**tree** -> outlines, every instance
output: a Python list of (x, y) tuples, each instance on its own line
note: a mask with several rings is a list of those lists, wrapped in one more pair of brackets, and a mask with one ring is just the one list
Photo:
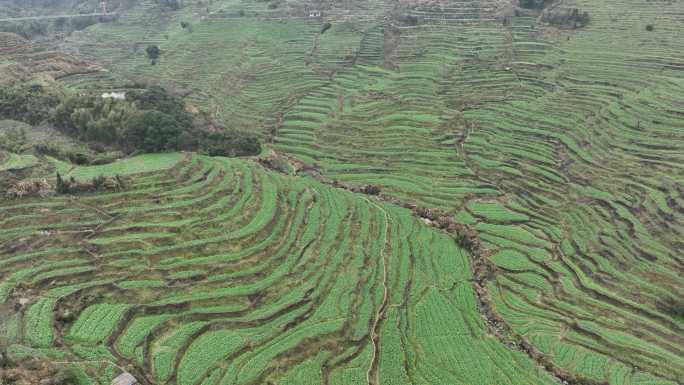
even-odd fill
[(125, 135), (127, 143), (135, 148), (148, 152), (157, 152), (169, 150), (174, 150), (179, 148), (179, 139), (182, 129), (178, 122), (170, 115), (158, 111), (146, 110), (135, 113), (128, 119), (126, 133)]
[(164, 88), (157, 86), (153, 86), (143, 90), (143, 91), (132, 93), (131, 98), (139, 109), (144, 110), (156, 110), (171, 115), (176, 115), (184, 111), (184, 104), (182, 100), (169, 94)]
[(322, 34), (326, 32), (326, 31), (332, 27), (331, 23), (327, 22), (322, 26), (320, 33)]
[(146, 53), (148, 57), (151, 61), (151, 64), (154, 65), (156, 64), (156, 60), (160, 57), (161, 52), (158, 46), (154, 45), (149, 45), (146, 49)]
[(57, 172), (56, 177), (56, 192), (59, 194), (65, 194), (69, 192), (69, 184), (64, 181), (59, 172)]
[(76, 129), (76, 133), (82, 138), (86, 138), (86, 133), (93, 123), (94, 121), (93, 116), (90, 109), (86, 108), (77, 108), (71, 113), (70, 118), (71, 125)]

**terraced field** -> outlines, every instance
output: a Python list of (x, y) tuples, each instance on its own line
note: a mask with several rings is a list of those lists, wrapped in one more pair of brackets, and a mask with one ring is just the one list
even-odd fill
[[(2, 325), (13, 342), (12, 349), (71, 362), (83, 371), (84, 382), (105, 383), (122, 370), (132, 371), (143, 384), (401, 384), (410, 383), (491, 384), (543, 384), (551, 382), (522, 353), (510, 351), (485, 332), (484, 323), (477, 312), (466, 255), (451, 237), (426, 227), (406, 210), (304, 179), (277, 175), (251, 162), (173, 154), (130, 159), (127, 169), (149, 165), (148, 171), (127, 177), (131, 186), (123, 192), (7, 202), (0, 208), (2, 231), (0, 298), (2, 310), (16, 309)], [(110, 166), (76, 168), (70, 173), (80, 179), (114, 169)]]
[[(427, 2), (351, 1), (328, 6), (292, 1), (272, 11), (265, 2), (242, 1), (187, 2), (182, 10), (161, 15), (151, 0), (132, 8), (116, 24), (98, 25), (67, 39), (66, 48), (105, 63), (111, 72), (68, 76), (61, 80), (74, 89), (114, 89), (125, 79), (149, 79), (190, 92), (189, 101), (226, 124), (258, 132), (278, 150), (327, 178), (353, 184), (379, 186), (384, 197), (441, 210), (474, 229), (483, 247), (472, 263), (488, 268), (485, 297), (473, 298), (467, 259), (444, 235), (417, 224), (401, 209), (324, 187), (312, 180), (275, 176), (244, 162), (196, 158), (183, 160), (164, 175), (136, 176), (135, 192), (87, 198), (115, 218), (124, 210), (126, 227), (113, 220), (85, 243), (108, 254), (63, 269), (99, 268), (109, 259), (129, 283), (106, 283), (105, 287), (145, 301), (143, 307), (126, 300), (78, 311), (108, 321), (104, 341), (92, 341), (89, 318), (76, 320), (83, 328), (54, 328), (52, 340), (70, 347), (101, 343), (151, 381), (194, 383), (272, 383), (523, 384), (554, 381), (535, 365), (547, 363), (582, 384), (669, 385), (684, 383), (684, 321), (680, 310), (684, 296), (684, 99), (682, 27), (684, 8), (681, 2), (634, 0), (566, 1), (591, 15), (590, 25), (580, 29), (557, 29), (528, 16), (504, 17), (503, 2), (466, 0)], [(476, 312), (485, 302), (505, 323), (511, 340), (497, 341)], [(143, 53), (148, 44), (158, 44), (163, 55), (153, 67)], [(48, 301), (30, 311), (36, 318), (51, 313)], [(49, 204), (71, 215), (81, 212), (57, 200)], [(93, 278), (94, 271), (77, 271), (73, 284)], [(308, 17), (303, 5), (322, 9), (323, 17)], [(178, 25), (182, 19), (194, 25), (190, 34)], [(202, 346), (216, 346), (217, 356), (207, 356)], [(265, 185), (278, 198), (268, 206)], [(300, 328), (315, 328), (310, 340)], [(272, 329), (297, 322), (279, 334)], [(36, 215), (29, 204), (22, 215)], [(191, 183), (210, 169), (205, 180)], [(98, 224), (111, 218), (90, 218)], [(332, 27), (320, 34), (325, 21)], [(253, 294), (265, 289), (265, 298)]]

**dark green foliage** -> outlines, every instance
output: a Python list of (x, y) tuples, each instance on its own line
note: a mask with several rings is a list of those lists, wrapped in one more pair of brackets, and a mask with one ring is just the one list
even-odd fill
[(51, 115), (51, 121), (57, 128), (70, 135), (75, 136), (83, 140), (111, 144), (117, 144), (123, 133), (127, 119), (136, 109), (128, 102), (89, 96), (78, 96), (72, 95), (64, 98), (62, 102), (55, 108)]
[(94, 177), (92, 180), (92, 184), (94, 189), (98, 191), (103, 189), (105, 185), (105, 182), (106, 180), (104, 176), (100, 175), (101, 176)]
[(654, 25), (650, 24), (648, 24), (648, 26), (647, 24), (645, 28), (646, 30), (647, 31), (652, 32), (654, 29)]
[(48, 119), (52, 108), (56, 107), (60, 102), (60, 96), (52, 91), (43, 87), (25, 86), (19, 87), (0, 89), (0, 118), (20, 121), (34, 125)]
[(69, 185), (67, 181), (66, 183), (59, 172), (57, 172), (56, 177), (56, 190), (57, 194), (65, 194), (69, 192)]
[(236, 131), (198, 131), (196, 137), (200, 137), (197, 150), (211, 156), (243, 156), (256, 155), (261, 152), (261, 144), (256, 136)]
[(555, 25), (565, 26), (569, 26), (573, 28), (578, 28), (586, 26), (589, 23), (590, 19), (588, 12), (582, 12), (577, 8), (562, 8), (558, 7), (543, 12), (541, 18), (544, 22)]
[(0, 136), (0, 149), (8, 151), (17, 153), (22, 152), (22, 148), (27, 144), (27, 140), (26, 133), (23, 127), (12, 127), (4, 131)]
[(192, 125), (192, 117), (185, 111), (183, 101), (169, 94), (161, 87), (153, 87), (142, 91), (132, 92), (128, 100), (105, 99), (92, 96), (68, 96), (52, 113), (52, 123), (66, 133), (87, 141), (119, 146), (131, 150), (140, 150), (150, 152), (178, 149), (178, 135)]
[(5, 346), (0, 345), (0, 368), (7, 368), (13, 365), (13, 363), (8, 354)]
[(48, 27), (49, 26), (48, 22), (41, 20), (26, 20), (28, 21), (8, 22), (0, 23), (0, 32), (7, 32), (14, 33), (28, 39), (40, 36), (46, 36), (49, 30)]
[(151, 61), (152, 65), (156, 64), (156, 60), (160, 57), (161, 52), (158, 46), (154, 45), (151, 45), (146, 48), (146, 52), (147, 56)]
[(542, 9), (549, 5), (554, 1), (551, 0), (520, 0), (520, 7), (528, 9)]
[(25, 20), (13, 22), (4, 22), (0, 23), (0, 32), (7, 32), (14, 33), (28, 39), (35, 39), (50, 36), (57, 32), (68, 35), (75, 31), (83, 30), (92, 25), (102, 22), (110, 22), (116, 19), (116, 15), (110, 15), (106, 16), (83, 16), (67, 18), (46, 19), (38, 20)]
[(380, 189), (378, 186), (372, 185), (365, 185), (361, 190), (364, 194), (371, 195), (379, 195), (381, 190)]
[(90, 163), (90, 162), (86, 154), (82, 153), (69, 153), (68, 155), (68, 159), (73, 163), (79, 165), (86, 165)]
[(658, 308), (665, 313), (683, 322), (684, 322), (684, 299), (680, 298), (668, 297), (663, 300), (658, 302), (657, 305)]
[(68, 367), (63, 367), (58, 370), (57, 374), (53, 377), (52, 383), (56, 385), (80, 385), (79, 377), (77, 372), (74, 368)]
[(414, 26), (418, 25), (419, 21), (418, 17), (414, 15), (408, 14), (404, 14), (399, 17), (399, 21), (400, 21), (405, 24), (410, 26)]
[(78, 31), (82, 30), (101, 21), (106, 21), (94, 16), (87, 17), (82, 17), (70, 18), (68, 24), (66, 25), (68, 30), (67, 32)]
[(575, 27), (581, 27), (586, 26), (588, 23), (589, 25), (590, 17), (588, 12), (583, 12), (580, 14), (578, 10), (574, 15)]
[(109, 151), (106, 147), (99, 145), (93, 145), (90, 152), (73, 151), (73, 149), (65, 148), (57, 144), (47, 143), (39, 143), (33, 145), (32, 148), (37, 155), (48, 156), (80, 165), (99, 165), (111, 163), (123, 155), (120, 151)]
[(320, 34), (321, 33), (322, 34), (326, 32), (326, 31), (332, 27), (331, 23), (327, 22), (322, 26)]
[(124, 180), (118, 174), (114, 177), (97, 176), (86, 182), (78, 181), (73, 177), (71, 177), (66, 181), (58, 172), (56, 175), (56, 185), (55, 190), (57, 194), (75, 194), (89, 192), (108, 191), (117, 191), (125, 188)]
[[(99, 146), (117, 147), (125, 151), (157, 152), (182, 150), (197, 151), (212, 155), (233, 156), (256, 155), (262, 150), (257, 137), (236, 130), (222, 129), (206, 129), (211, 123), (200, 115), (195, 118), (185, 110), (185, 102), (160, 87), (154, 86), (128, 93), (126, 100), (118, 100), (91, 95), (79, 95), (60, 93), (44, 87), (28, 87), (0, 90), (0, 118), (19, 120), (31, 124), (47, 121), (66, 134)], [(83, 153), (65, 152), (47, 145), (35, 146), (38, 153), (68, 160), (78, 165), (109, 163), (111, 159), (98, 159)], [(8, 141), (0, 137), (0, 146), (7, 147), (11, 145), (13, 152), (18, 152), (15, 147), (22, 145), (21, 132), (13, 133)]]
[(179, 149), (179, 137), (182, 131), (180, 123), (171, 116), (160, 111), (148, 110), (140, 111), (130, 117), (127, 124), (125, 140), (127, 144), (134, 148), (147, 152), (158, 152)]
[(157, 86), (153, 86), (142, 91), (134, 92), (130, 93), (129, 98), (139, 110), (154, 110), (159, 111), (171, 116), (178, 121), (181, 125), (188, 126), (192, 124), (192, 118), (185, 110), (184, 102), (179, 98), (170, 94), (163, 88)]

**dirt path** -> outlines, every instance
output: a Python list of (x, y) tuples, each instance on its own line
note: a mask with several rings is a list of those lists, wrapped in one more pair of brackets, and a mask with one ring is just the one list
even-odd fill
[(365, 196), (363, 199), (383, 212), (385, 221), (385, 232), (383, 242), (383, 247), (381, 251), (381, 259), (383, 267), (383, 277), (382, 281), (383, 289), (383, 297), (379, 308), (374, 320), (370, 333), (370, 337), (373, 348), (371, 363), (366, 374), (367, 384), (370, 385), (379, 384), (377, 371), (379, 358), (379, 337), (378, 330), (382, 319), (384, 318), (389, 295), (389, 290), (387, 284), (387, 275), (388, 277), (387, 266), (388, 262), (385, 250), (387, 243), (387, 234), (390, 229), (389, 217), (385, 209), (376, 202), (373, 202)]

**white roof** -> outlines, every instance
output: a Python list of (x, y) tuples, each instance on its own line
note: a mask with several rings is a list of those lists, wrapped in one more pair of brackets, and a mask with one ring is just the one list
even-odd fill
[(103, 98), (111, 98), (119, 100), (121, 100), (125, 99), (125, 92), (111, 92), (109, 93), (104, 93), (100, 96)]

